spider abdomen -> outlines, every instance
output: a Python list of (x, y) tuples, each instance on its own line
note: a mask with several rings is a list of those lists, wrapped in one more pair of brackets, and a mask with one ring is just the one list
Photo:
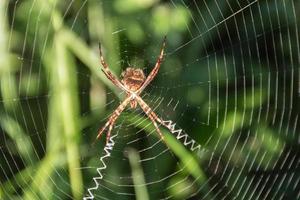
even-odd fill
[(128, 89), (132, 91), (136, 91), (140, 88), (143, 83), (143, 81), (129, 79), (125, 79), (127, 80), (124, 80), (124, 84)]
[(122, 73), (122, 82), (126, 87), (127, 88), (131, 91), (136, 91), (141, 87), (145, 80), (145, 76), (142, 70), (141, 69), (137, 69), (129, 67)]
[(130, 102), (130, 106), (133, 110), (134, 109), (137, 107), (137, 101), (135, 100), (131, 100)]

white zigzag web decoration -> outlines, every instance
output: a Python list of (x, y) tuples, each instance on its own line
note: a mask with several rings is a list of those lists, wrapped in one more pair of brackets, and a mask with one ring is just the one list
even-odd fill
[(107, 167), (107, 166), (104, 161), (104, 159), (109, 157), (111, 156), (111, 152), (115, 144), (114, 140), (113, 139), (118, 135), (116, 134), (117, 135), (112, 136), (109, 141), (104, 148), (105, 155), (100, 158), (100, 160), (102, 164), (102, 166), (97, 168), (97, 171), (99, 176), (95, 177), (93, 177), (94, 183), (95, 181), (95, 186), (93, 187), (88, 188), (88, 192), (87, 196), (83, 198), (83, 200), (87, 200), (94, 199), (95, 198), (92, 192), (93, 190), (97, 190), (99, 187), (100, 186), (99, 181), (102, 180), (103, 176), (102, 171), (106, 169)]
[(203, 149), (200, 144), (199, 144), (193, 139), (188, 136), (188, 134), (184, 133), (182, 129), (176, 129), (176, 123), (170, 120), (166, 120), (168, 121), (163, 121), (164, 124), (170, 131), (179, 141), (182, 141), (183, 145), (187, 147), (192, 151), (196, 151), (200, 152), (204, 150)]

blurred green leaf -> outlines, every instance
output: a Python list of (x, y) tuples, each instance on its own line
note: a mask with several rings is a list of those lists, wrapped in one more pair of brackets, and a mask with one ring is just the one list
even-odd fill
[(129, 154), (127, 155), (129, 159), (132, 171), (132, 173), (134, 185), (136, 195), (136, 199), (139, 200), (148, 200), (149, 198), (147, 191), (146, 184), (144, 177), (144, 174), (140, 164), (140, 159), (139, 155), (137, 151), (133, 149), (128, 149), (127, 153)]
[(114, 2), (114, 6), (116, 10), (117, 11), (121, 13), (126, 13), (138, 11), (148, 8), (153, 5), (153, 4), (158, 2), (158, 0), (117, 0)]

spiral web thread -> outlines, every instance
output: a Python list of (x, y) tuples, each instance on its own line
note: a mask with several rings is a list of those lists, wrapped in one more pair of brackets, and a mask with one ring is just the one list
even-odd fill
[(94, 199), (95, 198), (92, 192), (93, 190), (97, 190), (98, 189), (100, 185), (99, 181), (103, 179), (103, 176), (102, 171), (106, 169), (107, 167), (107, 166), (104, 159), (105, 159), (111, 156), (111, 151), (112, 151), (115, 144), (114, 139), (117, 135), (117, 134), (113, 136), (111, 136), (109, 141), (104, 148), (104, 150), (105, 154), (101, 157), (100, 158), (101, 163), (100, 167), (97, 168), (97, 171), (99, 176), (93, 177), (94, 183), (95, 181), (95, 186), (87, 189), (88, 193), (83, 199), (84, 200)]

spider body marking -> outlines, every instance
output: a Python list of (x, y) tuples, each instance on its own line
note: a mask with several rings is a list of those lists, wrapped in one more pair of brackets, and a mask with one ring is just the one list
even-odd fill
[(168, 128), (168, 127), (152, 110), (147, 104), (139, 95), (154, 78), (157, 74), (163, 59), (164, 54), (164, 50), (166, 42), (166, 38), (165, 36), (161, 49), (160, 54), (156, 63), (150, 74), (146, 77), (142, 69), (135, 68), (129, 67), (121, 74), (121, 81), (117, 79), (117, 78), (110, 70), (107, 63), (105, 61), (102, 54), (101, 46), (99, 43), (100, 61), (102, 65), (102, 70), (108, 79), (116, 86), (125, 92), (126, 92), (126, 96), (125, 100), (121, 103), (111, 115), (108, 120), (105, 124), (99, 131), (98, 136), (97, 134), (97, 139), (99, 139), (106, 128), (108, 127), (108, 130), (106, 139), (106, 143), (108, 143), (113, 126), (115, 122), (119, 116), (130, 102), (131, 108), (136, 108), (138, 103), (142, 109), (152, 122), (155, 127), (157, 132), (164, 142), (164, 137), (159, 128), (157, 122)]
[[(132, 92), (136, 92), (143, 84), (144, 83), (146, 78), (143, 71), (141, 69), (137, 69), (130, 67), (128, 67), (123, 73), (122, 71), (121, 78), (122, 78), (121, 81), (126, 88)], [(135, 100), (135, 96), (130, 95), (132, 94), (127, 92), (126, 98), (127, 97), (132, 96), (131, 99), (130, 104), (131, 108), (133, 108), (133, 109), (137, 107), (137, 101)]]

